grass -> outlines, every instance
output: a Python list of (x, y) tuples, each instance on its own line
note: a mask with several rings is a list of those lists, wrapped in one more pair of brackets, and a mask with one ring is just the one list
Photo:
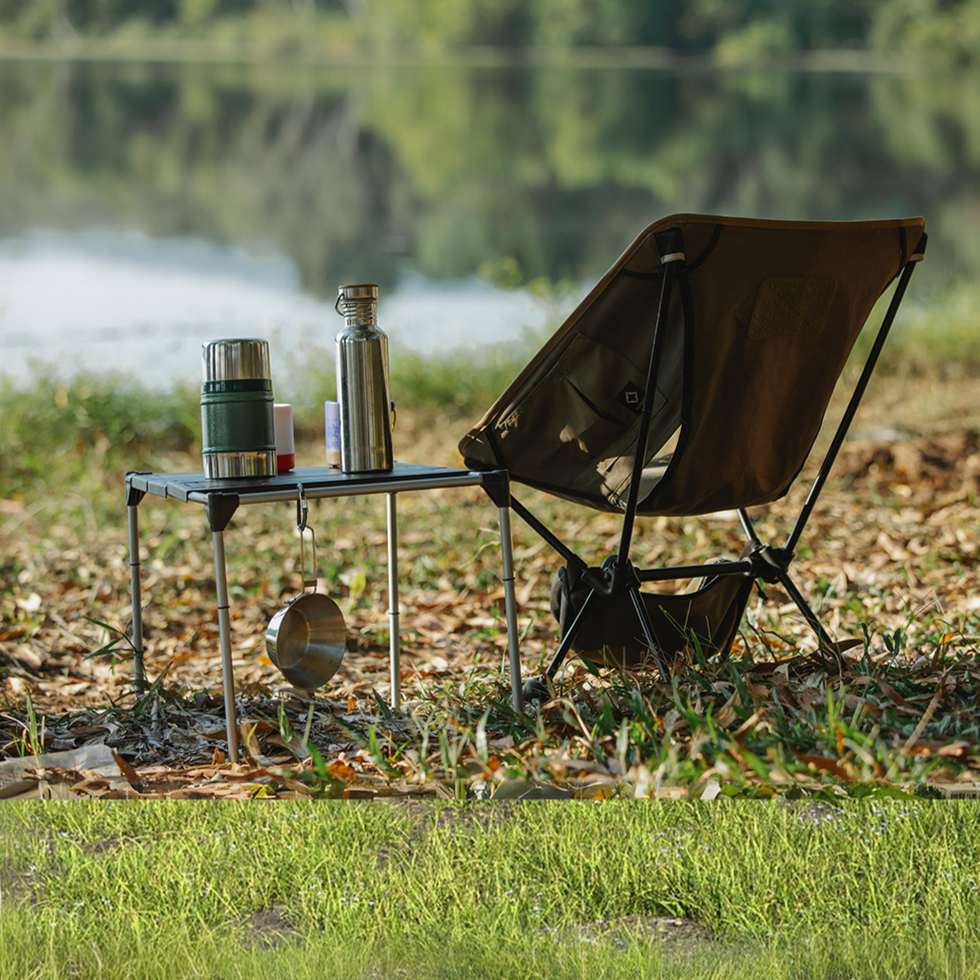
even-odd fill
[[(298, 803), (270, 807), (220, 804), (204, 808), (175, 803), (87, 805), (30, 804), (0, 809), (4, 902), (0, 910), (0, 977), (190, 977), (315, 976), (372, 977), (750, 977), (968, 977), (980, 975), (980, 945), (971, 926), (980, 914), (980, 811), (975, 806), (914, 801), (830, 807), (817, 804), (743, 804), (721, 802), (687, 805), (614, 802), (560, 806), (530, 803), (492, 806)], [(668, 928), (668, 941), (657, 938), (656, 926)]]
[[(487, 781), (484, 794), (499, 792), (501, 780), (563, 781), (578, 775), (576, 760), (585, 760), (605, 777), (626, 776), (634, 792), (652, 797), (679, 785), (696, 798), (713, 779), (721, 782), (721, 794), (758, 800), (797, 793), (837, 803), (850, 797), (900, 798), (930, 777), (953, 778), (964, 766), (906, 747), (917, 728), (917, 718), (901, 719), (890, 712), (884, 691), (900, 690), (920, 700), (935, 689), (936, 680), (875, 666), (869, 656), (864, 661), (877, 676), (863, 682), (857, 665), (838, 682), (815, 669), (809, 678), (819, 686), (816, 702), (808, 706), (785, 703), (767, 690), (765, 703), (748, 690), (759, 685), (752, 677), (750, 653), (743, 662), (695, 664), (676, 673), (671, 688), (645, 684), (636, 675), (610, 676), (587, 692), (583, 686), (584, 670), (531, 720), (513, 715), (506, 702), (506, 690), (492, 664), (472, 672), (465, 683), (429, 688), (425, 702), (416, 703), (406, 725), (378, 724), (373, 743), (362, 742), (380, 764), (395, 763), (392, 775), (418, 775), (448, 781), (458, 795), (466, 795), (476, 776)], [(972, 686), (960, 704), (945, 704), (941, 713), (917, 732), (920, 737), (976, 739)], [(480, 728), (496, 737), (512, 739), (510, 746), (497, 750), (480, 735)], [(610, 791), (594, 784), (576, 791), (584, 798)], [(856, 709), (844, 708), (856, 690), (863, 692)], [(421, 747), (428, 740), (436, 747), (430, 755)], [(967, 671), (973, 663), (967, 659), (958, 669)]]
[[(499, 667), (499, 602), (491, 599), (497, 554), (487, 516), (462, 492), (406, 498), (402, 526), (405, 594), (455, 596), (480, 613), (478, 627), (461, 620), (455, 640), (479, 662), (463, 675), (421, 677), (405, 685), (410, 711), (362, 728), (363, 764), (404, 777), (420, 771), (464, 798), (482, 777), (552, 780), (575, 774), (565, 763), (581, 759), (641, 782), (688, 785), (696, 796), (711, 778), (724, 784), (718, 800), (681, 804), (611, 799), (565, 803), (282, 802), (271, 804), (36, 803), (0, 806), (0, 980), (71, 978), (483, 978), (963, 978), (980, 977), (980, 811), (974, 803), (936, 803), (897, 791), (935, 773), (936, 758), (902, 750), (921, 722), (896, 708), (895, 698), (925, 708), (940, 682), (957, 682), (920, 737), (976, 740), (976, 656), (966, 637), (980, 633), (976, 612), (952, 629), (942, 614), (916, 607), (887, 614), (888, 588), (848, 591), (824, 574), (815, 591), (864, 630), (863, 658), (845, 678), (812, 675), (819, 689), (811, 701), (777, 703), (759, 726), (752, 661), (794, 652), (779, 616), (754, 618), (743, 647), (728, 664), (691, 664), (669, 689), (613, 674), (600, 688), (570, 687), (534, 718), (511, 715)], [(85, 595), (78, 615), (123, 626), (127, 578), (121, 478), (126, 469), (186, 469), (198, 466), (198, 393), (187, 390), (152, 395), (110, 379), (36, 380), (27, 388), (0, 382), (1, 456), (6, 499), (23, 507), (0, 528), (0, 613), (17, 638), (2, 649), (14, 653), (63, 624), (80, 636), (61, 593)], [(455, 438), (483, 411), (527, 357), (498, 351), (486, 375), (478, 358), (431, 365), (397, 359), (394, 385), (407, 405), (397, 436), (424, 459), (452, 465)], [(198, 512), (149, 498), (141, 506), (147, 576), (153, 580), (151, 655), (169, 640), (168, 617), (195, 633), (212, 591)], [(343, 597), (346, 614), (384, 654), (386, 636), (368, 614), (383, 605), (384, 572), (376, 555), (384, 512), (365, 498), (312, 510), (330, 589)], [(236, 611), (278, 605), (293, 582), (283, 515), (253, 507), (228, 536), (229, 568)], [(639, 552), (663, 546), (688, 555), (732, 547), (725, 527), (682, 522), (640, 529)], [(310, 377), (298, 415), (309, 452), (318, 445), (318, 403), (331, 392), (330, 374)], [(517, 524), (520, 574), (544, 592), (555, 564)], [(525, 651), (550, 651), (554, 633), (547, 614), (531, 600), (521, 612)], [(168, 700), (187, 692), (188, 664), (178, 664), (142, 710), (166, 723)], [(45, 718), (29, 699), (16, 741), (24, 754), (45, 741)], [(887, 363), (908, 413), (912, 361)], [(540, 501), (550, 523), (582, 522), (574, 507)], [(589, 528), (599, 551), (610, 530), (600, 515)], [(816, 757), (846, 773), (816, 769), (795, 753)], [(303, 719), (278, 717), (278, 728), (303, 732)], [(943, 375), (941, 362), (922, 362), (914, 371)], [(428, 657), (426, 637), (415, 637), (406, 647)], [(94, 626), (87, 657), (106, 641)], [(113, 724), (139, 713), (120, 708)], [(5, 700), (7, 722), (21, 709)]]

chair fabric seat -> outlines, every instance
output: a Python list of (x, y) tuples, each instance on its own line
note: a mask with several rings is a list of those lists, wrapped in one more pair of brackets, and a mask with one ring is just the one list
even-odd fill
[[(468, 467), (506, 467), (515, 481), (606, 511), (623, 511), (630, 483), (655, 313), (663, 280), (661, 252), (667, 231), (681, 236), (686, 260), (678, 271), (659, 353), (652, 421), (646, 443), (638, 515), (695, 515), (768, 503), (783, 495), (800, 471), (816, 437), (835, 386), (855, 342), (879, 297), (901, 270), (924, 233), (923, 218), (860, 222), (787, 222), (683, 214), (652, 224), (640, 235), (460, 444)], [(666, 466), (655, 458), (672, 437), (679, 435), (678, 445)]]

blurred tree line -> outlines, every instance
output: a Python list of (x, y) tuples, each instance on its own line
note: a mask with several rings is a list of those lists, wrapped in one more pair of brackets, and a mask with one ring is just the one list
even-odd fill
[(930, 269), (935, 283), (943, 266), (960, 275), (980, 275), (980, 80), (965, 71), (914, 75), (729, 71), (600, 71), (571, 68), (484, 68), (455, 65), (353, 69), (260, 63), (222, 65), (25, 61), (5, 64), (0, 80), (0, 240), (33, 228), (135, 227), (160, 238), (191, 236), (261, 251), (266, 247), (293, 257), (306, 289), (329, 296), (341, 281), (378, 281), (387, 288), (407, 268), (433, 278), (459, 279), (508, 263), (518, 280), (580, 281), (602, 273), (643, 226), (664, 214), (686, 211), (797, 219), (843, 219), (925, 214), (931, 227)]
[(188, 35), (237, 24), (295, 21), (311, 30), (318, 24), (334, 25), (342, 37), (369, 46), (397, 45), (433, 49), (480, 46), (571, 48), (589, 46), (650, 46), (687, 54), (712, 54), (724, 62), (805, 51), (847, 48), (928, 57), (960, 64), (974, 63), (980, 55), (980, 0), (0, 0), (0, 34), (42, 40), (76, 35), (102, 37), (138, 26), (142, 33), (165, 32)]

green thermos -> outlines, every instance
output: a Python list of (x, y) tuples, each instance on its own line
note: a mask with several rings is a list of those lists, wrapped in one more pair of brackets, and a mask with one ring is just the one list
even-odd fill
[(273, 397), (268, 342), (261, 339), (224, 339), (203, 344), (202, 355), (203, 379), (201, 401), (203, 461), (205, 475), (208, 479), (276, 476), (277, 471), (275, 446)]

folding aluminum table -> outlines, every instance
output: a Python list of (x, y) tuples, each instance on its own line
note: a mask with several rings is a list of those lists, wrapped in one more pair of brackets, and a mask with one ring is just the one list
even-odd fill
[(126, 480), (133, 618), (131, 627), (136, 685), (145, 686), (143, 651), (138, 506), (146, 494), (204, 505), (212, 534), (227, 734), (231, 761), (238, 762), (238, 745), (234, 695), (229, 603), (223, 534), (239, 505), (327, 498), (387, 493), (387, 531), (389, 590), (391, 705), (397, 708), (400, 702), (400, 649), (399, 636), (397, 498), (398, 492), (481, 485), (498, 509), (512, 699), (515, 710), (523, 710), (510, 511), (509, 477), (506, 470), (463, 470), (395, 462), (391, 472), (357, 474), (326, 467), (297, 468), (285, 474), (260, 478), (207, 479), (203, 472), (173, 473), (128, 472)]

